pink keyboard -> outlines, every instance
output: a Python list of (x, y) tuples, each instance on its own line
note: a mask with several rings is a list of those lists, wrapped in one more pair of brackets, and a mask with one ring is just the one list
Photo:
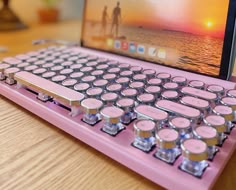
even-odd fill
[(3, 59), (0, 65), (0, 93), (18, 104), (103, 153), (145, 177), (168, 189), (211, 189), (215, 182), (234, 151), (236, 144), (236, 132), (234, 127), (236, 108), (236, 96), (235, 83), (152, 64), (150, 63), (82, 48), (52, 46), (47, 48)]

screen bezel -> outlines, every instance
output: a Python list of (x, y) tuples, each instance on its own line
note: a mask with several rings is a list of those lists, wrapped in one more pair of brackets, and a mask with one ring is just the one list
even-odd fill
[(226, 80), (229, 76), (228, 75), (230, 74), (229, 71), (231, 67), (230, 63), (233, 45), (233, 41), (235, 28), (236, 14), (236, 0), (229, 0), (229, 4), (227, 16), (226, 26), (224, 40), (222, 51), (222, 54), (220, 67), (220, 71), (218, 76), (201, 73), (190, 70), (185, 69), (169, 65), (161, 64), (157, 62), (154, 62), (141, 59), (130, 56), (126, 54), (122, 54), (111, 51), (104, 50), (89, 46), (84, 45), (83, 38), (85, 31), (85, 26), (84, 28), (85, 22), (85, 11), (87, 7), (87, 0), (85, 0), (84, 4), (83, 13), (82, 24), (82, 28), (80, 42), (82, 47), (88, 48), (104, 52), (106, 52), (131, 58), (143, 61), (152, 63), (158, 65), (164, 66), (181, 70), (187, 71), (189, 72), (198, 74)]

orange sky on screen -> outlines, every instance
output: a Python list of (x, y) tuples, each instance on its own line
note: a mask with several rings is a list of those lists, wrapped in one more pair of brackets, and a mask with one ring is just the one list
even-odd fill
[[(177, 1), (169, 0), (119, 0), (120, 4), (122, 19), (122, 23), (125, 24), (137, 26), (142, 26), (147, 28), (160, 29), (175, 30), (187, 32), (196, 34), (220, 37), (224, 36), (229, 0), (175, 0)], [(105, 5), (108, 7), (108, 14), (111, 19), (112, 11), (116, 5), (117, 1), (105, 0), (88, 0), (87, 7), (86, 19), (91, 20), (100, 21), (103, 9)]]

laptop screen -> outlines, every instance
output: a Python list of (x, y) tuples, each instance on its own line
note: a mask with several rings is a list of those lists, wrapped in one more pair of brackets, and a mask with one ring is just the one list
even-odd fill
[(220, 72), (227, 18), (229, 6), (229, 0), (136, 0), (87, 0), (84, 12), (84, 16), (82, 42), (83, 46), (127, 56), (159, 64), (213, 76), (218, 76)]

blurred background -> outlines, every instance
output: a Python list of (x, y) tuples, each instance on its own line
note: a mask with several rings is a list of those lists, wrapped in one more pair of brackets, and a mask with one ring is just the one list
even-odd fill
[[(22, 21), (29, 25), (29, 24), (38, 22), (39, 18), (38, 17), (38, 11), (41, 9), (46, 7), (48, 3), (52, 5), (49, 6), (57, 7), (60, 12), (60, 20), (77, 19), (81, 18), (83, 5), (84, 0), (53, 0), (49, 1), (43, 0), (30, 0), (32, 1), (26, 0), (11, 0), (10, 2), (10, 6), (15, 13), (20, 17)], [(2, 1), (0, 1), (1, 5)]]
[(42, 47), (43, 46), (32, 46), (32, 40), (43, 39), (54, 39), (65, 40), (71, 42), (80, 42), (81, 22), (83, 11), (84, 0), (15, 0), (0, 0), (0, 60), (4, 57), (8, 56), (12, 56), (23, 52), (28, 51)]

